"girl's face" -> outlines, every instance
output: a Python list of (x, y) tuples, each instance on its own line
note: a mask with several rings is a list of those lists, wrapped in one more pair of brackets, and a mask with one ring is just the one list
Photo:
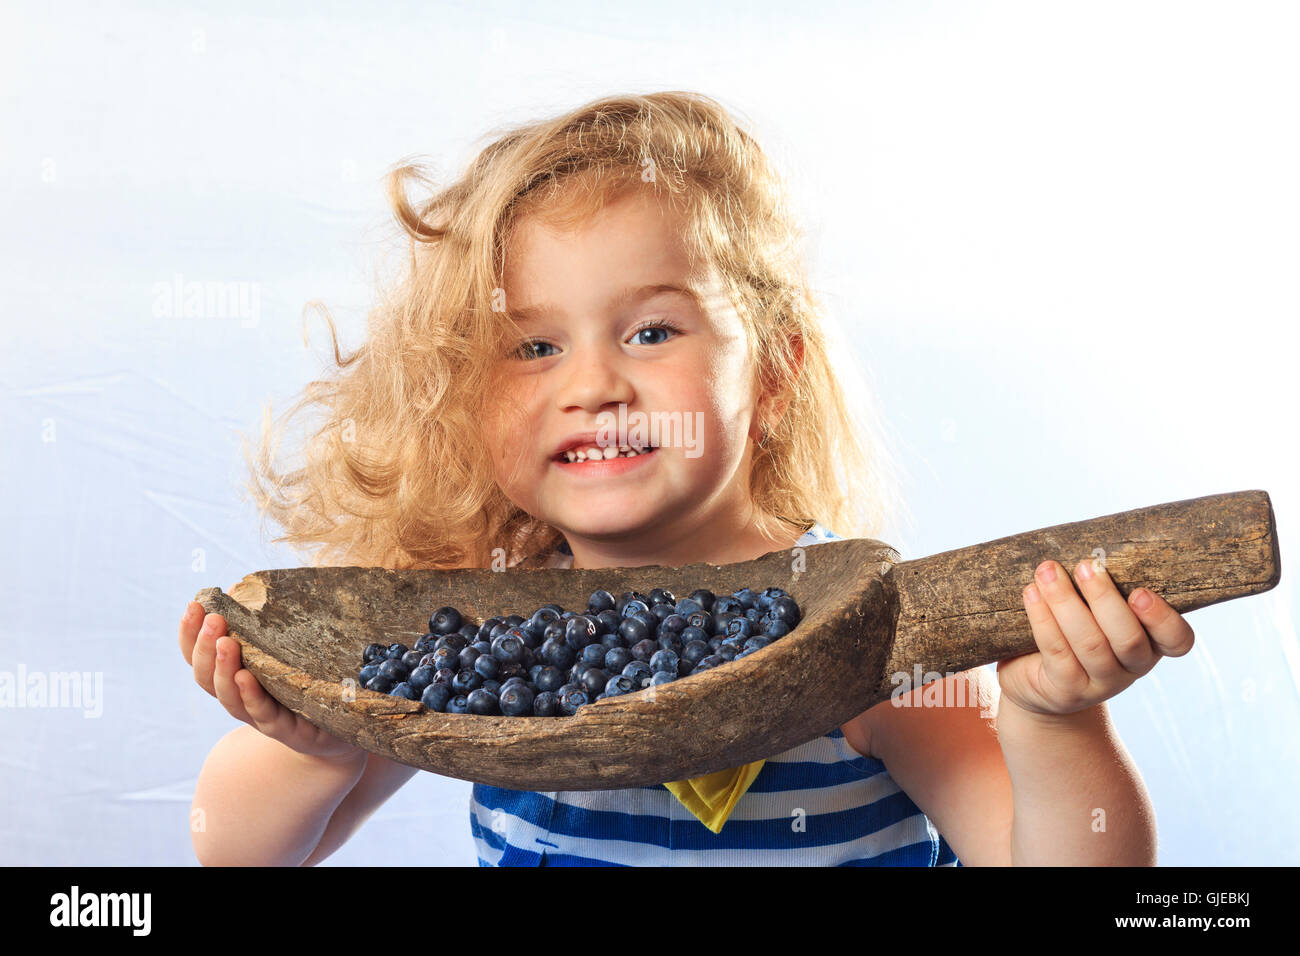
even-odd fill
[[(574, 233), (560, 233), (531, 217), (521, 220), (509, 241), (506, 258), (505, 307), (519, 322), (523, 335), (499, 362), (504, 384), (485, 409), (484, 429), (501, 489), (516, 506), (562, 530), (573, 552), (575, 568), (741, 561), (790, 545), (756, 536), (748, 482), (756, 399), (747, 365), (745, 329), (715, 274), (691, 275), (678, 224), (648, 189), (624, 194)], [(574, 433), (600, 432), (608, 421), (617, 440), (637, 437), (636, 426), (661, 446), (650, 454), (601, 464), (561, 464), (556, 453)], [(523, 422), (502, 413), (512, 405), (522, 409)]]

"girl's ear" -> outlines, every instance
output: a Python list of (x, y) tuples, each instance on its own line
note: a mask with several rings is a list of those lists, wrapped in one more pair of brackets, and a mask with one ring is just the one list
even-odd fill
[(761, 379), (762, 393), (759, 398), (755, 420), (754, 431), (751, 435), (756, 444), (765, 438), (764, 424), (769, 432), (784, 415), (790, 400), (790, 392), (802, 369), (804, 349), (802, 336), (797, 332), (790, 332), (787, 337), (790, 359), (789, 368), (778, 370), (764, 369)]

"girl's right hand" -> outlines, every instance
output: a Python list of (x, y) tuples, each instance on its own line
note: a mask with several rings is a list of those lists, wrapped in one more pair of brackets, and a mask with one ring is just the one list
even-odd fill
[(202, 604), (191, 601), (182, 617), (179, 630), (179, 643), (187, 663), (192, 664), (196, 682), (220, 702), (231, 715), (247, 723), (263, 734), (302, 754), (339, 762), (363, 758), (365, 751), (326, 732), (286, 708), (266, 692), (251, 672), (243, 669), (239, 642), (227, 635), (227, 624), (221, 614), (204, 614)]

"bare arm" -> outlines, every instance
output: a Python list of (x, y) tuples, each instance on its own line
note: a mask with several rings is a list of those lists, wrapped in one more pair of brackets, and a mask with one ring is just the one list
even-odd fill
[[(997, 680), (983, 668), (976, 668), (904, 695), (914, 706), (897, 708), (888, 700), (857, 717), (860, 737), (886, 766), (892, 778), (934, 823), (964, 865), (1155, 865), (1155, 816), (1137, 770), (1110, 723), (1104, 704), (1060, 719), (1038, 719), (997, 694)], [(996, 726), (987, 714), (981, 716), (981, 703), (996, 701)], [(922, 706), (923, 694), (933, 701), (966, 701), (966, 705)]]
[(192, 840), (198, 860), (205, 866), (249, 865), (298, 866), (316, 849), (334, 813), (359, 780), (366, 765), (364, 750), (335, 759), (301, 754), (245, 725), (224, 736), (212, 749), (200, 773), (192, 806)]
[(1013, 786), (1015, 814), (1011, 837), (1011, 854), (1014, 865), (1156, 866), (1156, 818), (1142, 778), (1111, 722), (1104, 702), (1076, 713), (1062, 716), (1032, 714), (1004, 698), (998, 709), (998, 734)]
[(315, 848), (301, 865), (314, 866), (329, 856), (350, 839), (373, 813), (380, 806), (418, 771), (413, 768), (374, 754), (369, 754), (363, 774), (335, 810)]

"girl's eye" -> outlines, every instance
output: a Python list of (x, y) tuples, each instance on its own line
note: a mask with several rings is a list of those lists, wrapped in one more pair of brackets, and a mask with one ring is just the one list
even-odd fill
[[(632, 337), (635, 338), (645, 331), (662, 330), (677, 334), (682, 331), (671, 323), (661, 320), (649, 322), (641, 326), (632, 333)], [(635, 344), (662, 344), (663, 340), (657, 342), (638, 342)]]
[[(512, 356), (526, 361), (530, 359), (551, 357), (546, 354), (538, 354), (537, 349), (554, 347), (551, 343), (536, 339), (526, 341), (520, 344)], [(631, 335), (632, 340), (644, 332), (657, 330), (680, 334), (682, 330), (670, 322), (661, 320), (648, 322), (637, 328)], [(664, 340), (648, 342), (637, 342), (633, 344), (648, 345), (654, 345), (663, 344)]]

